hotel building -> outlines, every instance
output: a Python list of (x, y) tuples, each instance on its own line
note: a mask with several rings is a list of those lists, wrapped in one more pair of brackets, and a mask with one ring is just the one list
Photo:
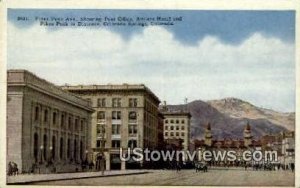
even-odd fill
[[(120, 148), (127, 151), (128, 148), (133, 148), (137, 147), (142, 148), (156, 149), (158, 147), (159, 117), (159, 113), (158, 108), (160, 101), (156, 95), (144, 85), (132, 85), (124, 84), (122, 85), (90, 85), (68, 86), (63, 86), (62, 88), (79, 96), (90, 101), (92, 106), (95, 111), (92, 115), (92, 127), (91, 144), (93, 152), (91, 157), (95, 164), (98, 164), (99, 160), (105, 158), (105, 167), (107, 170), (114, 169), (124, 169), (129, 168), (130, 164), (127, 162), (120, 161)], [(141, 162), (139, 166), (144, 165)]]

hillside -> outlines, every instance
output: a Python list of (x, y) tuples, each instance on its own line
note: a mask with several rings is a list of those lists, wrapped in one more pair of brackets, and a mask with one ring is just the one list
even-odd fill
[[(277, 133), (288, 130), (294, 130), (295, 118), (295, 113), (282, 113), (257, 107), (247, 102), (233, 98), (226, 98), (228, 99), (214, 100), (205, 102), (200, 100), (194, 101), (187, 104), (188, 109), (192, 115), (191, 124), (191, 137), (201, 139), (203, 136), (205, 126), (209, 121), (212, 126), (213, 138), (222, 138), (226, 137), (237, 138), (242, 138), (244, 126), (249, 122), (251, 126), (253, 136), (257, 138), (263, 135)], [(168, 109), (172, 111), (180, 111), (186, 109), (185, 105), (168, 105)]]

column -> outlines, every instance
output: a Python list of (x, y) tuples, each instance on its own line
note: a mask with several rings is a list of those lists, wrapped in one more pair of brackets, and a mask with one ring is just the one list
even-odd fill
[(106, 168), (106, 170), (110, 170), (110, 153), (109, 152), (105, 152)]

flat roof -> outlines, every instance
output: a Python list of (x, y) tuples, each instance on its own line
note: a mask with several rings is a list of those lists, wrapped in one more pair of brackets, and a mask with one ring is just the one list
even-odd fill
[(72, 104), (78, 107), (83, 108), (89, 111), (94, 111), (92, 107), (89, 106), (89, 102), (86, 100), (74, 94), (64, 90), (52, 83), (46, 80), (39, 77), (33, 73), (27, 70), (21, 69), (9, 69), (11, 70), (7, 70), (7, 86), (26, 86), (38, 91), (59, 99), (71, 104)]
[(146, 86), (143, 84), (109, 84), (105, 85), (67, 85), (61, 86), (62, 89), (70, 91), (117, 91), (121, 90), (128, 91), (144, 91), (151, 95), (154, 99), (160, 103), (161, 102), (157, 96)]

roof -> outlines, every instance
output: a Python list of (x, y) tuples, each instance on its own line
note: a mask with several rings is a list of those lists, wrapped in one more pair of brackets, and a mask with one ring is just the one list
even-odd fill
[(61, 86), (62, 89), (70, 91), (144, 91), (150, 95), (159, 103), (161, 102), (157, 96), (147, 87), (143, 84), (109, 84), (105, 85), (72, 85), (74, 86), (67, 85)]
[(63, 90), (58, 86), (48, 81), (37, 76), (31, 72), (27, 70), (21, 69), (12, 69), (7, 71), (7, 86), (10, 87), (25, 86), (50, 96), (66, 102), (89, 111), (94, 111), (89, 105), (88, 101), (76, 95), (69, 92)]
[(190, 118), (191, 117), (191, 113), (190, 112), (178, 111), (170, 111), (172, 112), (168, 111), (166, 112), (160, 112), (165, 116), (188, 116)]

